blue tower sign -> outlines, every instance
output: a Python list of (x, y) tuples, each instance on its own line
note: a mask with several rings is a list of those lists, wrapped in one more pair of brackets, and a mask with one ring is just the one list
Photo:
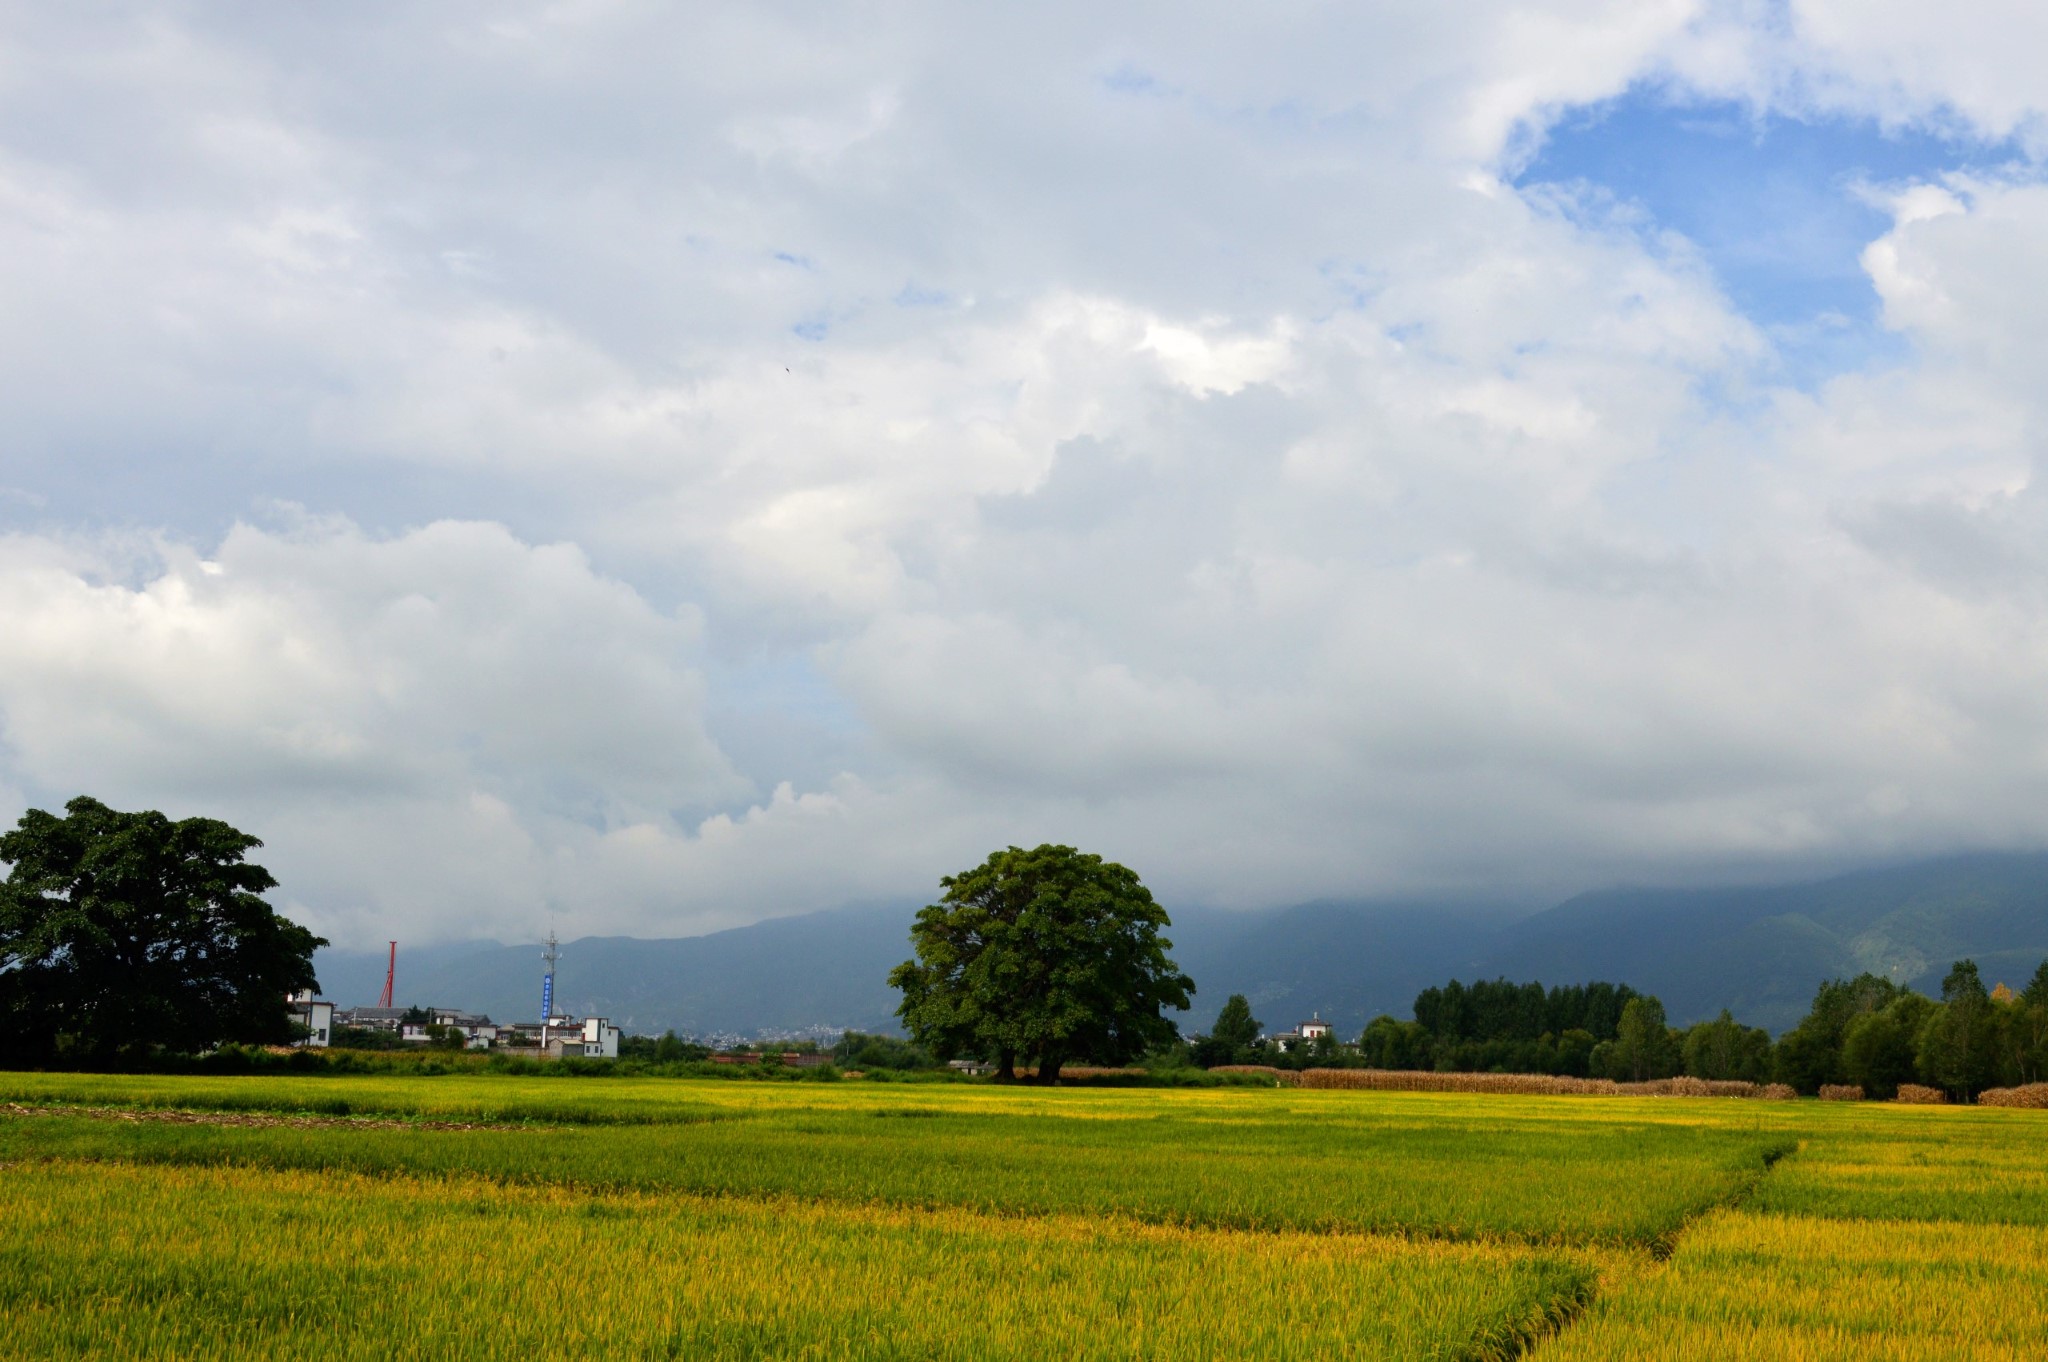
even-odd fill
[(557, 941), (552, 931), (546, 942), (547, 949), (544, 954), (545, 967), (541, 1003), (541, 1020), (544, 1026), (554, 1014), (552, 994), (556, 963), (558, 958)]

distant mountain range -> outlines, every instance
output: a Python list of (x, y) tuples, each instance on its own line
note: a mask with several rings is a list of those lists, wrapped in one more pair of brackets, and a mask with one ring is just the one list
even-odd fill
[[(1451, 978), (1504, 977), (1558, 984), (1608, 978), (1656, 993), (1681, 1025), (1730, 1008), (1740, 1019), (1779, 1031), (1797, 1022), (1821, 979), (1870, 970), (1933, 992), (1953, 959), (1974, 957), (1988, 980), (2021, 986), (2048, 953), (2048, 855), (1982, 854), (1865, 871), (1802, 884), (1706, 890), (1616, 890), (1585, 894), (1532, 916), (1485, 908), (1373, 902), (1321, 902), (1262, 912), (1184, 911), (1171, 928), (1175, 959), (1198, 983), (1197, 1007), (1180, 1019), (1184, 1030), (1201, 1030), (1230, 993), (1243, 992), (1268, 1027), (1285, 1028), (1317, 1012), (1350, 1033), (1382, 1011), (1405, 1017), (1418, 990)], [(610, 1017), (629, 1031), (751, 1034), (828, 1026), (892, 1030), (896, 995), (884, 982), (889, 968), (909, 956), (907, 933), (915, 906), (847, 908), (680, 939), (583, 938), (564, 944), (556, 983), (560, 1007)], [(400, 950), (397, 1000), (483, 1011), (502, 1021), (528, 1018), (539, 1009), (540, 947), (487, 941)], [(347, 1005), (374, 1003), (385, 976), (383, 953), (327, 950), (315, 957), (325, 996)]]

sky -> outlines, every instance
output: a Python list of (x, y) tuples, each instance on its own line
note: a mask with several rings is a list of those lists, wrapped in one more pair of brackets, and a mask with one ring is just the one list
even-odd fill
[(115, 806), (223, 818), (263, 839), (278, 906), (340, 944), (599, 934), (683, 935), (855, 902), (917, 902), (998, 846), (1063, 841), (1127, 863), (1169, 906), (1256, 907), (1329, 897), (1539, 904), (1589, 887), (1776, 879), (1954, 850), (2048, 847), (2048, 511), (2036, 482), (2048, 388), (2048, 8), (1993, 0), (1956, 7), (1846, 0), (1395, 3), (679, 6), (627, 0), (47, 5), (0, 2), (0, 823), (86, 792)]

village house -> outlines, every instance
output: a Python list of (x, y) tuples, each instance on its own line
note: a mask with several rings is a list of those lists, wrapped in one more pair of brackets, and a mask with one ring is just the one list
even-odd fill
[(287, 1002), (294, 1019), (305, 1029), (306, 1034), (294, 1043), (301, 1048), (329, 1048), (335, 1024), (336, 1009), (332, 1002), (316, 999), (311, 990), (300, 990), (287, 995)]
[(584, 1018), (578, 1030), (568, 1018), (561, 1019), (560, 1034), (555, 1034), (558, 1026), (551, 1021), (549, 1037), (546, 1044), (546, 1057), (551, 1059), (570, 1058), (618, 1058), (620, 1032), (607, 1018)]
[(1296, 1043), (1310, 1043), (1333, 1035), (1331, 1024), (1321, 1019), (1318, 1010), (1309, 1021), (1300, 1022), (1293, 1031), (1274, 1034), (1265, 1038), (1282, 1052), (1291, 1050)]

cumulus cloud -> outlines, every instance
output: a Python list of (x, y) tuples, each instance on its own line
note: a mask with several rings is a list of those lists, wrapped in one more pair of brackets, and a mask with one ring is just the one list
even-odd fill
[[(992, 845), (1058, 837), (1126, 858), (1169, 896), (1244, 905), (1326, 893), (1541, 896), (1604, 881), (1774, 873), (1965, 845), (2040, 845), (2048, 751), (2036, 458), (2048, 199), (2026, 151), (2042, 124), (2024, 46), (1980, 14), (1934, 22), (1910, 7), (1503, 0), (1465, 7), (971, 11), (892, 5), (836, 17), (774, 4), (682, 19), (641, 4), (11, 14), (0, 88), (0, 524), (0, 794), (16, 806), (75, 793), (234, 817), (265, 837), (295, 908), (341, 940), (589, 929), (679, 932), (870, 897), (912, 898)], [(1778, 112), (2016, 140), (2012, 165), (1860, 187), (1891, 219), (1861, 257), (1898, 355), (1794, 388), (1694, 246), (1599, 186), (1516, 188), (1512, 173), (1570, 111), (1646, 86)]]

